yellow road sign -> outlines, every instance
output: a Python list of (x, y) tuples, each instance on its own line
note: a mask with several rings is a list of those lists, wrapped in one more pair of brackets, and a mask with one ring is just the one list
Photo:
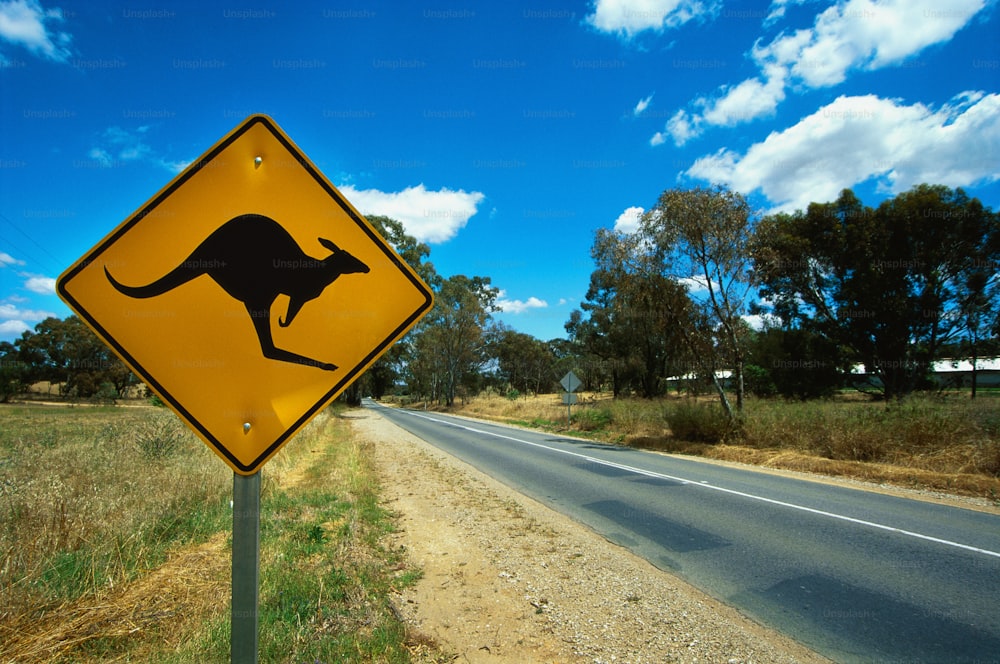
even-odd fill
[(58, 295), (184, 420), (239, 474), (251, 475), (419, 320), (433, 306), (430, 289), (269, 117), (254, 114), (241, 123), (75, 263), (57, 280)]

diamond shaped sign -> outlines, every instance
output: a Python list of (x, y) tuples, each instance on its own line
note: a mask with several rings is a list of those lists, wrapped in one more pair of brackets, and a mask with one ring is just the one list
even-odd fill
[(582, 382), (573, 371), (569, 371), (560, 381), (561, 386), (568, 392), (571, 393), (575, 392), (582, 384)]
[(236, 473), (250, 476), (432, 308), (432, 291), (269, 117), (255, 114), (235, 128), (70, 267), (56, 282), (59, 295)]

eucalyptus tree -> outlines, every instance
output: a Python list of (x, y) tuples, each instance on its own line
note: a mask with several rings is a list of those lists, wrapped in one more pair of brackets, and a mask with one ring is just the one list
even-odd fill
[(731, 419), (736, 417), (718, 373), (723, 367), (731, 369), (736, 395), (736, 411), (741, 412), (744, 405), (744, 370), (751, 330), (746, 321), (754, 290), (751, 253), (755, 212), (743, 195), (721, 187), (686, 189), (668, 189), (661, 194), (655, 206), (642, 216), (637, 234), (638, 248), (644, 253), (650, 272), (667, 281), (687, 285), (697, 312), (683, 330), (688, 348), (693, 354), (709, 360), (708, 372), (727, 414)]

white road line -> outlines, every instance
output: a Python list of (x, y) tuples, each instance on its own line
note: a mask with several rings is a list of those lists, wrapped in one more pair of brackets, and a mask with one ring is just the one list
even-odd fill
[(553, 452), (575, 457), (594, 463), (649, 477), (675, 481), (684, 484), (708, 489), (826, 517), (895, 533), (941, 544), (989, 556), (1000, 558), (1000, 552), (985, 549), (890, 526), (796, 504), (712, 485), (707, 483), (669, 475), (604, 460), (572, 451), (551, 447), (547, 445), (436, 418), (411, 411), (397, 411), (438, 423), (469, 431), (547, 450)]

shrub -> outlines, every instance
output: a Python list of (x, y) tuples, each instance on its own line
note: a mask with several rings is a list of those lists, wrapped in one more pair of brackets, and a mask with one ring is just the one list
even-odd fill
[(603, 429), (608, 427), (612, 420), (611, 412), (604, 408), (581, 408), (572, 414), (572, 420), (581, 431), (593, 431)]
[(681, 440), (714, 444), (724, 441), (728, 436), (736, 432), (737, 428), (736, 424), (730, 421), (719, 404), (708, 404), (699, 403), (692, 401), (685, 401), (668, 407), (665, 418), (674, 437)]

